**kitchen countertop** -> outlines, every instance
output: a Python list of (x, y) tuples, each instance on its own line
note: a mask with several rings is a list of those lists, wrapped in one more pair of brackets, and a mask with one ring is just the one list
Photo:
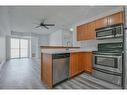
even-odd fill
[(68, 50), (47, 50), (43, 51), (43, 50), (40, 52), (50, 54), (55, 54), (66, 53), (70, 53), (83, 52), (92, 52), (94, 50), (90, 50), (78, 49), (72, 49)]

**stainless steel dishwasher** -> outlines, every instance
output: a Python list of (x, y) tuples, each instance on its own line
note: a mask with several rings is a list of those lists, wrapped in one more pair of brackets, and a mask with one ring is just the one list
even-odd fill
[(68, 53), (64, 53), (60, 54), (53, 54), (53, 85), (55, 85), (67, 79), (68, 79), (69, 75), (69, 60), (70, 54)]

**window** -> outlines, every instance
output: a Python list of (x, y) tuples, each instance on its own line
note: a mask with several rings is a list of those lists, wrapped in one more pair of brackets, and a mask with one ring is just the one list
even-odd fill
[(23, 58), (28, 57), (28, 41), (29, 40), (25, 39), (11, 38), (11, 58)]

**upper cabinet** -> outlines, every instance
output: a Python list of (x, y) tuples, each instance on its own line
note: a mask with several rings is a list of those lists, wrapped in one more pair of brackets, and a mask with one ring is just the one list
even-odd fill
[(87, 38), (87, 24), (82, 24), (84, 25), (77, 26), (77, 40), (79, 41), (87, 39), (86, 36)]
[(104, 17), (97, 20), (93, 21), (89, 23), (83, 24), (79, 26), (77, 26), (77, 41), (88, 40), (95, 39), (96, 38), (96, 34), (95, 29), (105, 27), (116, 24), (124, 23), (124, 16), (123, 18), (124, 14), (123, 12), (119, 12), (114, 14), (113, 14), (109, 16)]
[(77, 40), (79, 41), (84, 40), (95, 39), (96, 38), (95, 27), (95, 22), (89, 22), (91, 23), (80, 25), (81, 26), (77, 26)]
[(95, 21), (96, 25), (95, 23), (96, 27), (96, 28), (100, 28), (105, 27), (108, 25), (108, 17), (104, 17), (104, 18), (99, 19)]
[(87, 24), (87, 28), (88, 26), (87, 30), (88, 28), (86, 35), (87, 33), (87, 39), (95, 39), (96, 37), (95, 27), (96, 29), (95, 24), (95, 22), (91, 22)]
[(124, 16), (123, 12), (119, 12), (114, 14), (110, 16), (109, 17), (108, 23), (109, 22), (108, 24), (110, 25), (119, 24), (124, 22), (123, 16)]
[(82, 35), (83, 33), (82, 24), (81, 26), (77, 26), (77, 39), (78, 41), (83, 40), (82, 37), (83, 39)]
[(99, 28), (105, 27), (116, 24), (120, 24), (124, 22), (123, 16), (123, 12), (120, 12), (113, 14), (109, 16), (99, 19), (95, 21), (96, 23), (96, 29)]

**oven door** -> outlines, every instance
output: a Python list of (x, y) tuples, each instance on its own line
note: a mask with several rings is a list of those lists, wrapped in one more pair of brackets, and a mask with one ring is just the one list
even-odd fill
[(122, 56), (118, 56), (106, 55), (98, 54), (94, 54), (94, 58), (93, 67), (98, 68), (105, 70), (114, 72), (118, 73), (122, 73)]
[[(96, 77), (97, 78), (108, 82), (116, 85), (121, 86), (122, 86), (122, 79), (121, 74), (113, 72), (108, 71), (101, 69), (97, 68), (93, 68), (93, 71), (92, 76)], [(121, 88), (122, 87), (120, 87), (120, 88)]]

